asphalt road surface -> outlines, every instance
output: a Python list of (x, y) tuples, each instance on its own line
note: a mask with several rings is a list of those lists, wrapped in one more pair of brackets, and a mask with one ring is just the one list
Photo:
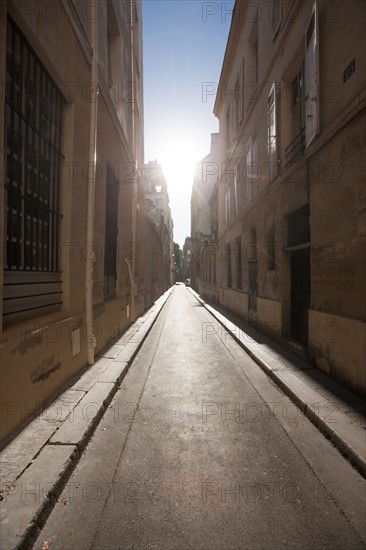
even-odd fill
[(36, 549), (94, 550), (157, 549), (176, 550), (271, 549), (358, 549), (365, 548), (365, 505), (364, 480), (301, 413), (198, 302), (186, 287), (178, 285), (167, 302), (140, 351), (34, 545)]

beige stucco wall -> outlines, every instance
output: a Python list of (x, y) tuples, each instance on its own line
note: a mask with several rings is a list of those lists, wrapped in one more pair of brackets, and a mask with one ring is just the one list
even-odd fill
[(257, 302), (256, 323), (263, 331), (269, 334), (274, 338), (280, 338), (283, 332), (284, 317), (283, 314), (283, 306), (282, 302), (267, 299), (258, 297)]
[(231, 289), (219, 288), (219, 295), (220, 305), (225, 308), (230, 312), (238, 316), (243, 319), (247, 320), (248, 316), (248, 295), (244, 292), (233, 290)]
[[(60, 185), (60, 196), (62, 219), (60, 226), (60, 262), (62, 273), (63, 303), (59, 310), (47, 315), (36, 315), (24, 321), (2, 325), (2, 339), (0, 349), (0, 391), (2, 407), (0, 435), (2, 443), (64, 385), (86, 365), (86, 338), (89, 333), (84, 320), (84, 289), (87, 176), (90, 102), (85, 94), (90, 81), (90, 46), (83, 30), (75, 16), (71, 18), (60, 2), (59, 18), (53, 21), (32, 16), (31, 10), (24, 10), (24, 2), (1, 2), (2, 11), (6, 14), (6, 6), (28, 41), (63, 93), (65, 98), (62, 121), (62, 152), (65, 156)], [(131, 321), (131, 287), (124, 258), (138, 251), (140, 264), (137, 271), (138, 293), (136, 304), (137, 315), (141, 314), (163, 291), (160, 279), (150, 280), (151, 274), (141, 266), (147, 246), (149, 252), (156, 250), (158, 263), (162, 244), (153, 229), (140, 218), (141, 232), (137, 231), (136, 242), (132, 242), (132, 185), (129, 176), (134, 166), (127, 163), (135, 162), (131, 140), (131, 103), (121, 101), (114, 103), (114, 96), (105, 81), (106, 25), (106, 1), (101, 4), (103, 17), (99, 20), (100, 72), (100, 93), (98, 103), (97, 178), (95, 189), (95, 219), (94, 250), (96, 257), (93, 275), (95, 281), (93, 290), (94, 306), (93, 331), (96, 337), (96, 355), (125, 330)], [(117, 279), (115, 297), (104, 302), (103, 295), (105, 228), (106, 169), (108, 162), (116, 163), (119, 183), (118, 209)], [(135, 31), (138, 52), (135, 56), (135, 62), (142, 76), (141, 42), (141, 17)], [(80, 328), (80, 352), (73, 357), (71, 331)], [(141, 120), (139, 134), (136, 138), (136, 159), (141, 167), (143, 135)], [(0, 79), (4, 83), (5, 69), (4, 48), (0, 50)], [(0, 215), (1, 244), (3, 242), (4, 214), (1, 208)], [(1, 41), (5, 37), (6, 17), (1, 17)], [(0, 90), (1, 114), (4, 110), (3, 85)], [(0, 142), (2, 159), (4, 154), (3, 135), (1, 130)], [(139, 96), (139, 114), (143, 116), (142, 96)], [(40, 9), (48, 4), (46, 0), (37, 3)], [(141, 200), (138, 180), (135, 186)], [(0, 116), (0, 131), (3, 126), (3, 116)], [(1, 194), (5, 179), (1, 178)], [(143, 231), (153, 231), (146, 237)], [(129, 112), (122, 116), (121, 109)], [(127, 304), (130, 311), (127, 317)]]
[(366, 396), (366, 325), (360, 321), (317, 311), (309, 310), (309, 353), (316, 366), (336, 378), (361, 395)]

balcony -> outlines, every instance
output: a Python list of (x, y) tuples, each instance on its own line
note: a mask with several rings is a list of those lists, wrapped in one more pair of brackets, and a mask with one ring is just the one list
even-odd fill
[(305, 149), (305, 126), (294, 138), (286, 148), (285, 151), (285, 157), (286, 167), (295, 162), (301, 157)]

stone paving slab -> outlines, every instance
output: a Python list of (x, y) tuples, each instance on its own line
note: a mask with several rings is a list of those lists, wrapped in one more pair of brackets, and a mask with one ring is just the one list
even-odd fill
[(77, 447), (72, 445), (58, 446), (46, 445), (36, 459), (23, 474), (19, 480), (13, 485), (11, 493), (4, 498), (1, 505), (0, 544), (2, 550), (19, 549), (29, 547), (37, 534), (39, 523), (46, 519), (77, 460)]
[(50, 444), (65, 445), (72, 444), (77, 446), (81, 450), (86, 444), (91, 434), (104, 412), (107, 406), (114, 396), (116, 389), (116, 384), (113, 382), (101, 382), (97, 381), (91, 389), (77, 405), (70, 416), (50, 439)]
[(113, 345), (103, 353), (102, 352), (102, 357), (104, 358), (115, 359), (117, 356), (122, 350), (124, 346), (125, 345)]
[(117, 362), (113, 361), (98, 378), (98, 382), (113, 382), (119, 385), (122, 383), (123, 379), (127, 373), (129, 366), (128, 362)]
[(7, 446), (0, 454), (0, 459), (1, 481), (0, 493), (3, 498), (9, 491), (12, 485), (33, 460), (42, 448), (51, 437), (57, 429), (67, 418), (71, 414), (73, 409), (86, 393), (84, 392), (71, 389), (66, 391), (23, 430), (20, 435), (10, 442)]
[(188, 288), (196, 298), (236, 340), (247, 352), (252, 358), (281, 388), (311, 421), (338, 449), (365, 478), (366, 476), (366, 432), (365, 428), (366, 402), (317, 369), (313, 367), (300, 358), (283, 349), (276, 343), (258, 333), (258, 341), (251, 332), (247, 334), (244, 329), (233, 322), (233, 316), (229, 319), (219, 311), (204, 301), (193, 289)]
[(108, 358), (102, 357), (97, 359), (94, 365), (90, 366), (86, 371), (80, 378), (72, 387), (74, 389), (86, 391), (90, 390), (94, 384), (96, 380), (112, 362), (112, 360)]

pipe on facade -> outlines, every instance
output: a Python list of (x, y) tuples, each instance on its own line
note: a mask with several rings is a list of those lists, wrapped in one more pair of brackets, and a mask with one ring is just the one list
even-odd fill
[(135, 285), (133, 276), (133, 272), (131, 266), (131, 264), (133, 264), (132, 260), (128, 258), (125, 258), (125, 262), (127, 266), (130, 281), (131, 289), (131, 304), (132, 322), (134, 323), (136, 319), (135, 312)]
[(98, 84), (98, 54), (97, 49), (98, 45), (97, 26), (97, 0), (90, 4), (90, 22), (92, 57), (91, 58), (91, 92), (94, 87), (95, 93), (95, 97), (91, 97), (90, 104), (89, 127), (89, 137), (87, 195), (87, 217), (86, 236), (85, 259), (85, 314), (87, 341), (87, 361), (88, 365), (94, 364), (94, 349), (96, 345), (96, 341), (93, 328), (93, 272), (95, 260), (94, 243), (94, 216), (95, 194), (96, 162), (97, 118), (99, 93)]
[[(130, 0), (130, 50), (131, 72), (131, 80), (133, 89), (136, 89), (134, 79), (135, 75), (134, 64), (134, 24), (134, 9), (138, 8), (134, 5), (135, 0)], [(136, 294), (135, 281), (135, 259), (133, 256), (130, 260), (125, 260), (127, 264), (130, 279), (131, 289), (131, 301), (132, 319), (134, 323), (136, 319), (135, 292)], [(136, 185), (135, 178), (133, 178), (132, 185), (132, 246), (132, 251), (134, 251), (136, 246), (136, 210), (137, 206), (136, 195)], [(132, 123), (131, 124), (131, 136), (133, 161), (136, 163), (137, 173), (139, 173), (138, 159), (137, 159), (135, 139), (135, 107), (134, 103), (135, 99), (133, 96), (131, 104), (132, 107), (131, 112)]]

